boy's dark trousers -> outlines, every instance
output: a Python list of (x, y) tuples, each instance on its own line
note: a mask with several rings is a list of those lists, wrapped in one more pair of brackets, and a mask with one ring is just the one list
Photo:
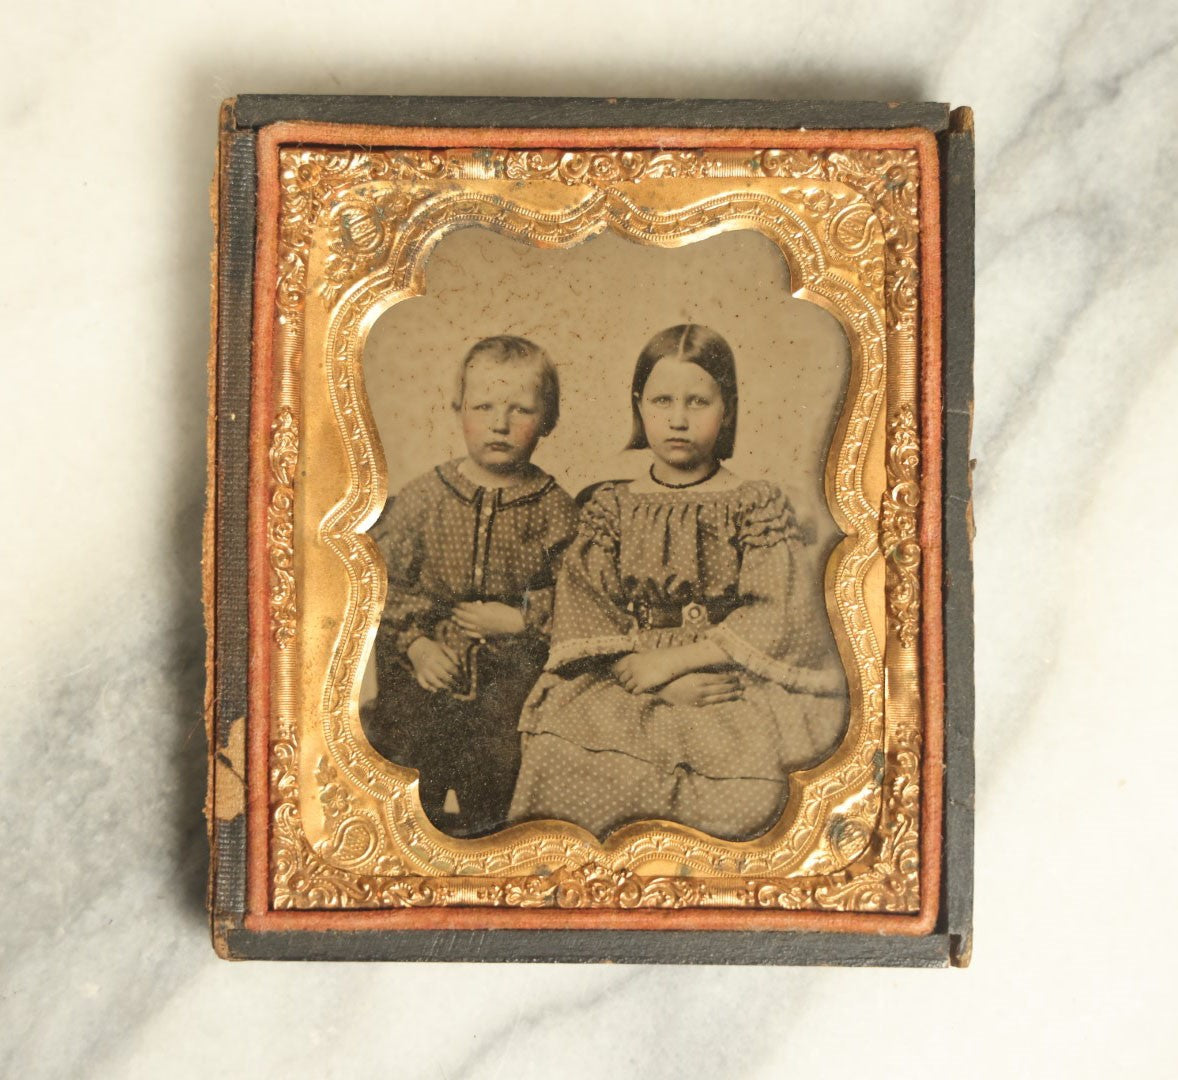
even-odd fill
[[(504, 827), (520, 765), (520, 737), (517, 726), (523, 703), (543, 668), (547, 650), (534, 641), (519, 638), (501, 646), (480, 648), (474, 700), (462, 700), (447, 691), (430, 692), (419, 686), (408, 662), (378, 636), (376, 653), (378, 692), (376, 700), (360, 712), (364, 732), (377, 751), (392, 762), (419, 770), (419, 794), (427, 817), (444, 833), (461, 838), (481, 835)], [(458, 813), (445, 811), (447, 792), (453, 788), (457, 798)]]

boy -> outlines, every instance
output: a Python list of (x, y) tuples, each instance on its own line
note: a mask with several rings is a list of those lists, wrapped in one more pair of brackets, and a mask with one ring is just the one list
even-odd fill
[(387, 759), (420, 771), (419, 791), (425, 813), (436, 826), (454, 836), (477, 836), (504, 826), (519, 765), (518, 721), (523, 702), (545, 664), (556, 563), (577, 528), (574, 501), (530, 459), (540, 439), (552, 431), (560, 413), (558, 376), (546, 352), (523, 337), (497, 336), (477, 342), (463, 360), (454, 408), (460, 419), (468, 456), (443, 464), (407, 484), (373, 530), (388, 564), (389, 591), (377, 644), (378, 699), (362, 717), (367, 738)]

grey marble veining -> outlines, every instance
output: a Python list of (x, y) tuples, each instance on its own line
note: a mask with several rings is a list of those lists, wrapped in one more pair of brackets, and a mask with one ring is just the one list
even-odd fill
[[(2, 269), (6, 408), (0, 494), (9, 512), (0, 595), (6, 676), (1, 733), (0, 1075), (27, 1077), (347, 1076), (375, 1066), (419, 1077), (589, 1076), (610, 1073), (763, 1077), (861, 1067), (923, 1075), (1163, 1074), (1173, 1067), (1170, 974), (1178, 957), (1171, 937), (1150, 929), (1178, 900), (1166, 838), (1175, 815), (1172, 722), (1174, 459), (1171, 432), (1178, 400), (1175, 214), (1178, 7), (1164, 3), (804, 5), (596, 5), (569, 21), (525, 4), (446, 4), (446, 13), (359, 2), (325, 32), (322, 9), (261, 2), (173, 11), (139, 5), (28, 9), (16, 18), (3, 107), (8, 247)], [(491, 966), (229, 965), (213, 957), (204, 928), (202, 637), (198, 577), (207, 331), (207, 195), (219, 98), (244, 89), (272, 91), (870, 97), (945, 100), (975, 106), (978, 127), (977, 546), (979, 785), (976, 961), (968, 973)]]

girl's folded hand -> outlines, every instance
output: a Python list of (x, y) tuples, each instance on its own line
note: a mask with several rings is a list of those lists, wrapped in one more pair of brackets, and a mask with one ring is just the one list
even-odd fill
[(697, 707), (739, 700), (742, 695), (741, 683), (737, 676), (730, 672), (693, 672), (675, 679), (664, 686), (657, 693), (659, 699), (672, 705)]
[(614, 663), (612, 671), (621, 685), (632, 694), (639, 694), (654, 690), (676, 678), (679, 673), (666, 650), (653, 649), (626, 655)]

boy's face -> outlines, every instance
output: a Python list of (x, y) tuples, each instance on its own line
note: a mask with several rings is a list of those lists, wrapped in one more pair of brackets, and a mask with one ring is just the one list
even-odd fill
[(463, 433), (469, 455), (475, 463), (493, 472), (511, 473), (529, 462), (540, 437), (542, 414), (539, 373), (531, 366), (475, 358), (467, 368), (461, 410)]

